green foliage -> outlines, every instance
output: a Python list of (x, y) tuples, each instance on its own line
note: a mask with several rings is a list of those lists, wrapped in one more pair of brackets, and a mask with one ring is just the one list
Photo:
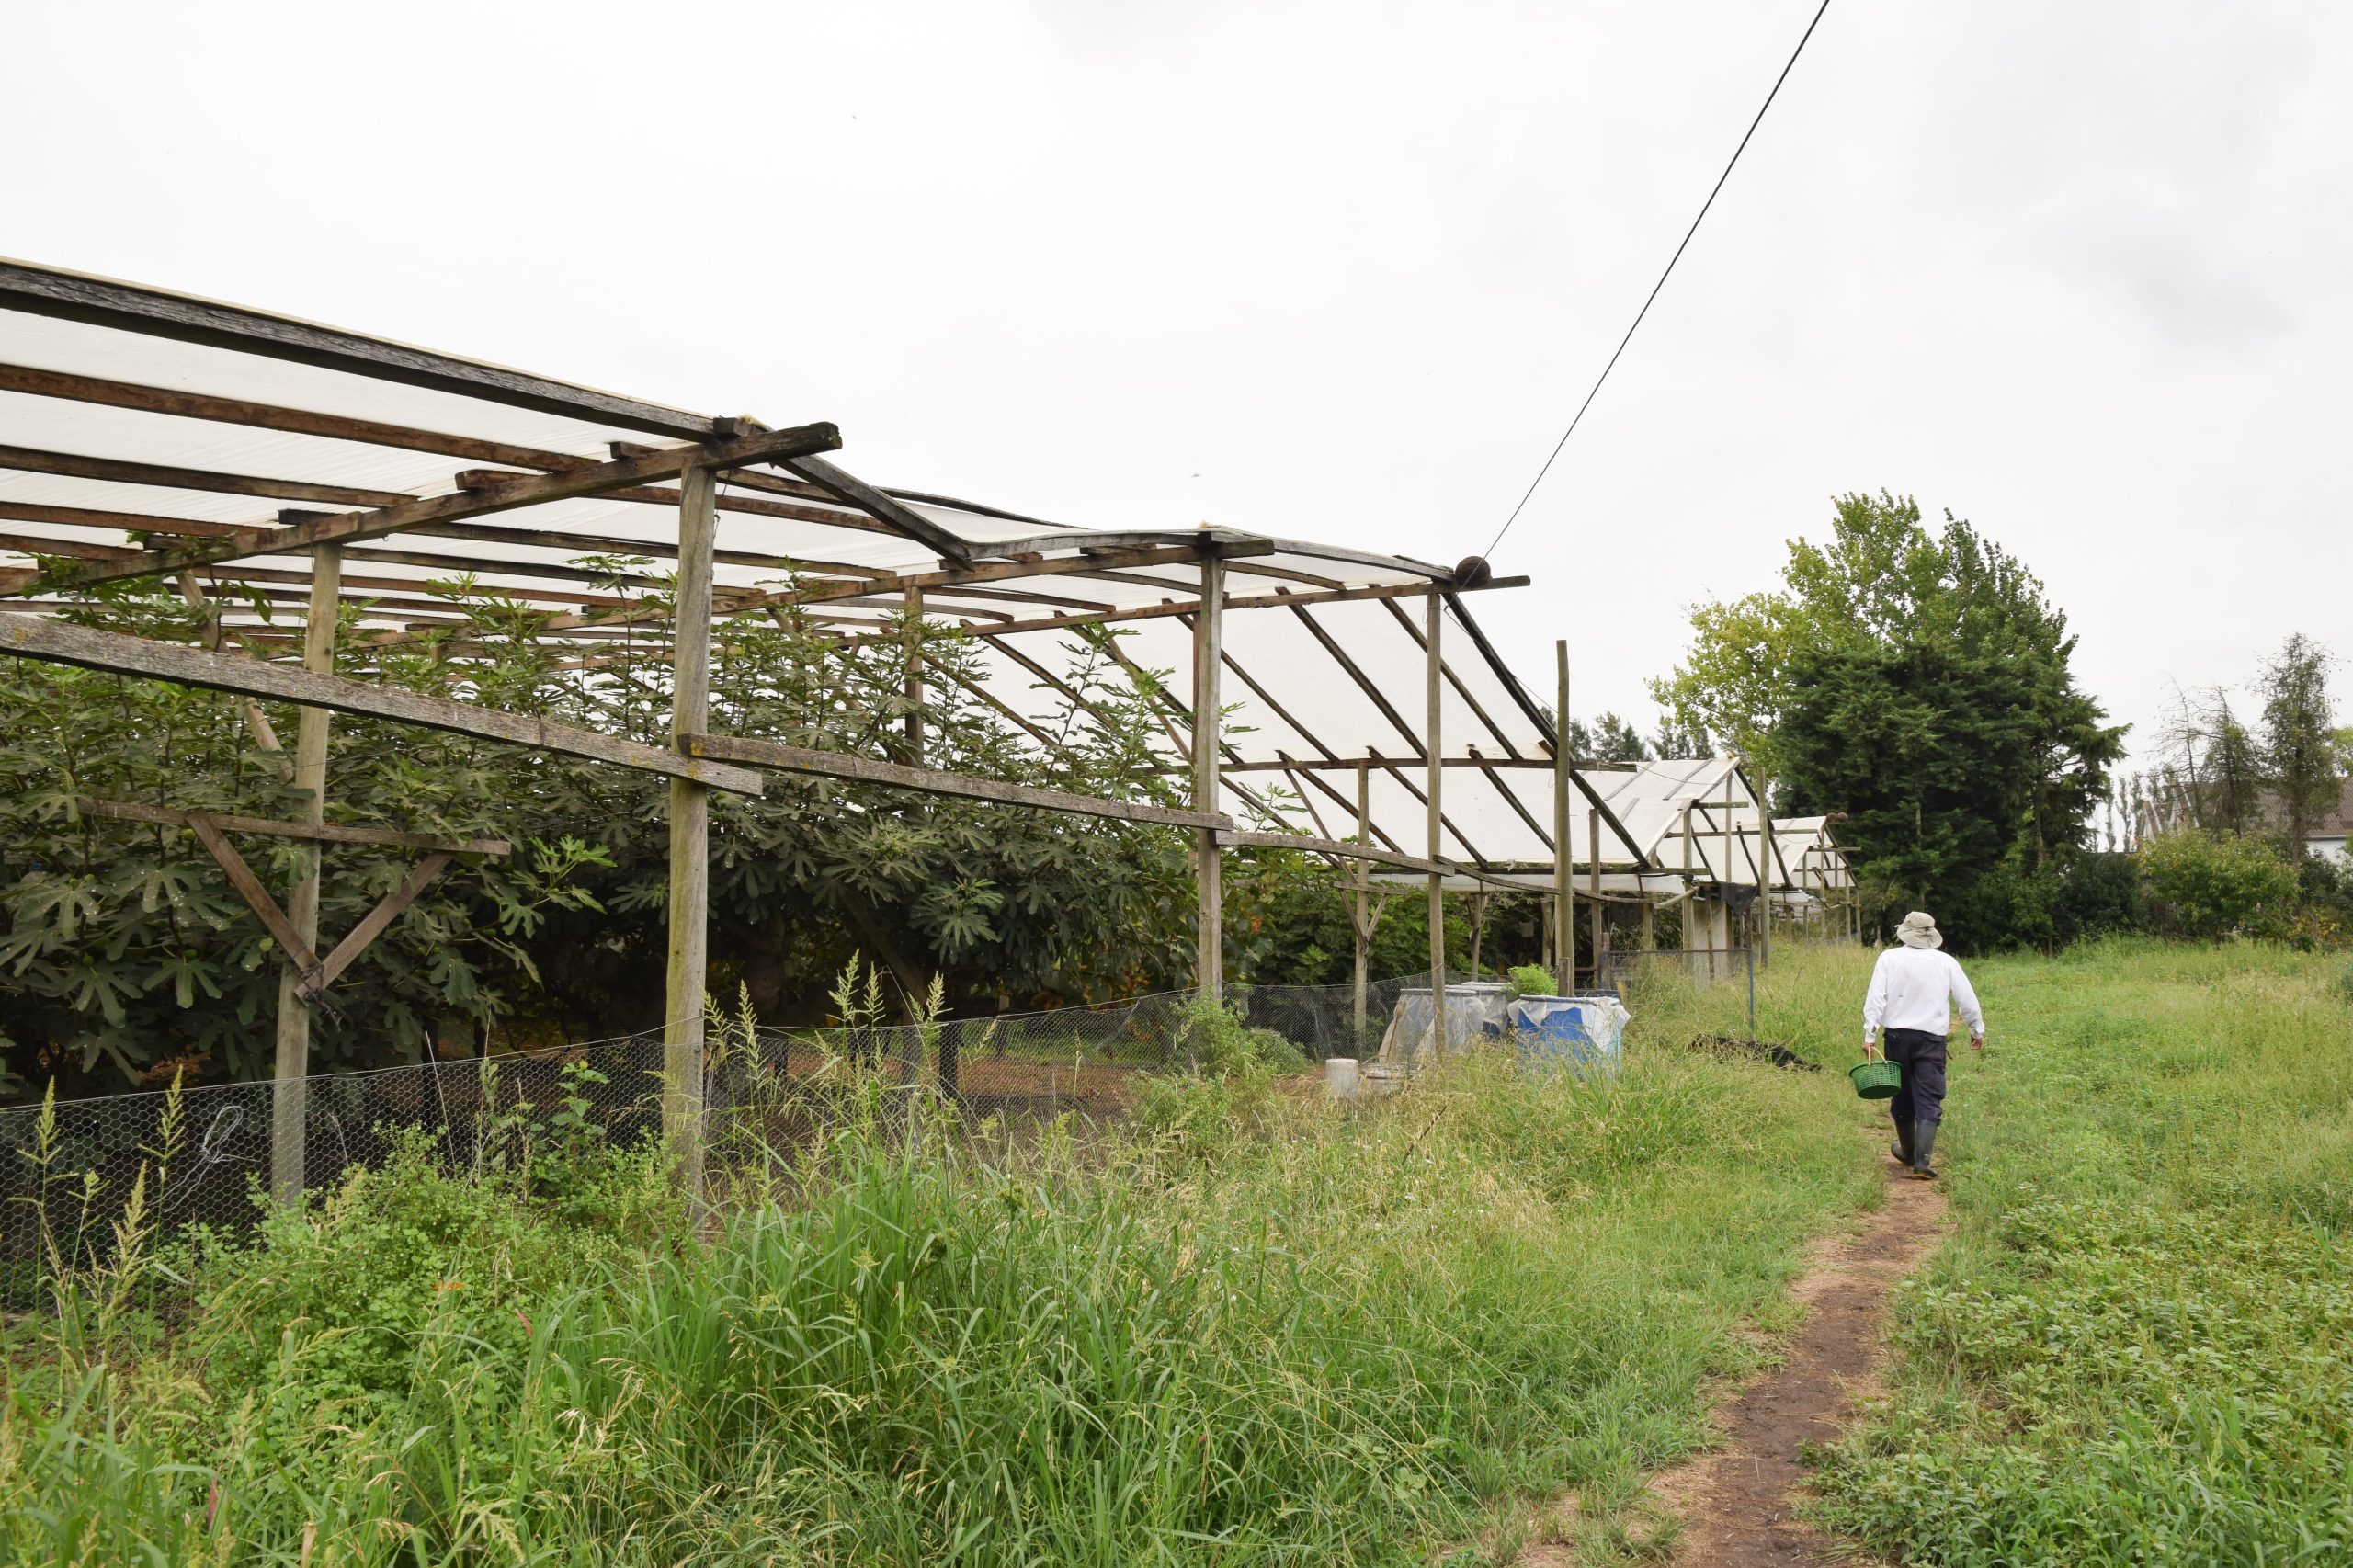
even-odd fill
[[(610, 1238), (571, 1225), (513, 1176), (537, 1151), (464, 1180), (426, 1160), (272, 1229), (256, 1250), (204, 1259), (205, 1295), (146, 1356), (73, 1373), (29, 1355), (0, 1370), (0, 1556), (12, 1560), (668, 1563), (1392, 1562), (1431, 1561), (1482, 1530), (1496, 1500), (1575, 1485), (1597, 1517), (1632, 1503), (1643, 1468), (1706, 1441), (1701, 1410), (1711, 1376), (1755, 1363), (1734, 1326), (1780, 1290), (1810, 1232), (1868, 1188), (1841, 1131), (1852, 1116), (1836, 1085), (1689, 1057), (1675, 1037), (1734, 1017), (1737, 998), (1686, 992), (1656, 1005), (1670, 1035), (1637, 1040), (1617, 1084), (1523, 1079), (1506, 1060), (1449, 1062), (1398, 1102), (1348, 1111), (1269, 1096), (1259, 1125), (1203, 1159), (1155, 1131), (1079, 1151), (1053, 1132), (983, 1163), (915, 1115), (868, 1114), (789, 1157), (794, 1204), (725, 1210), (706, 1237)], [(1236, 1068), (1204, 1089), (1263, 1074), (1263, 1050), (1237, 1029)], [(1794, 982), (1771, 1005), (1811, 1006)]]
[(2301, 632), (2290, 634), (2278, 654), (2265, 664), (2260, 681), (2264, 703), (2264, 758), (2268, 781), (2279, 798), (2280, 825), (2286, 830), (2291, 858), (2302, 860), (2312, 824), (2339, 800), (2341, 787), (2327, 676), (2333, 659), (2325, 648)]
[[(69, 1094), (111, 1090), (185, 1066), (193, 1079), (266, 1074), (280, 963), (271, 938), (185, 831), (91, 817), (75, 806), (85, 797), (285, 819), (302, 806), (234, 698), (12, 660), (0, 672), (0, 1086), (62, 1078)], [(339, 981), (313, 1036), (318, 1070), (410, 1062), (497, 1033), (518, 1041), (605, 1037), (657, 1023), (666, 897), (665, 784), (648, 775), (374, 721), (337, 717), (330, 767), (329, 820), (517, 842), (518, 855), (452, 868)], [(1191, 888), (1183, 846), (1165, 833), (952, 800), (909, 810), (904, 793), (779, 777), (761, 797), (714, 801), (711, 885), (714, 980), (722, 992), (742, 983), (765, 1012), (814, 1001), (848, 952), (847, 929), (902, 972), (945, 972), (949, 991), (1068, 1000), (1154, 989), (1189, 972)], [(460, 579), (437, 589), (464, 624), (386, 649), (347, 639), (338, 673), (660, 743), (667, 733), (666, 583), (635, 561), (594, 560), (608, 588), (647, 606), (586, 674), (533, 640), (536, 618)], [(1129, 675), (1099, 635), (1089, 641), (1040, 749), (970, 693), (978, 655), (959, 631), (920, 620), (901, 628), (939, 672), (922, 703), (930, 758), (946, 768), (1089, 792), (1172, 802), (1152, 674)], [(904, 640), (846, 642), (813, 622), (732, 621), (712, 676), (713, 725), (798, 744), (867, 748), (907, 717)], [(399, 855), (336, 846), (324, 854), (320, 929), (337, 937), (406, 874)], [(166, 640), (206, 639), (208, 619), (150, 583), (106, 585), (78, 619)], [(287, 840), (244, 846), (264, 881), (282, 888), (304, 848)], [(278, 733), (293, 734), (293, 710), (262, 705)]]
[(2066, 621), (2022, 564), (1950, 517), (1936, 537), (1921, 526), (1916, 503), (1884, 494), (1840, 496), (1829, 545), (1792, 541), (1780, 591), (1694, 612), (1695, 643), (1683, 667), (1654, 691), (1677, 721), (1733, 737), (1757, 772), (1791, 808), (1847, 813), (1842, 832), (1871, 899), (1885, 908), (1931, 908), (1964, 949), (2052, 939), (2057, 888), (2039, 887), (2081, 843), (2120, 749), (2120, 730), (2102, 726), (2100, 709), (2074, 687)]
[(2142, 942), (2087, 944), (2053, 960), (1989, 960), (1974, 974), (1998, 1033), (1984, 1057), (1957, 1060), (1941, 1155), (1959, 1219), (1958, 1235), (1901, 1294), (1893, 1313), (1901, 1357), (1889, 1405), (1830, 1453), (1827, 1521), (1859, 1534), (1893, 1559), (1943, 1568), (2333, 1562), (2353, 1532), (2345, 1460), (2353, 1439), (2353, 1266), (2342, 1240), (2353, 1218), (2353, 1086), (2338, 1070), (2346, 1016), (2332, 990), (2342, 962), (2255, 944), (2209, 948)]
[(1732, 603), (1710, 602), (1692, 610), (1693, 642), (1685, 661), (1667, 679), (1652, 682), (1652, 693), (1672, 725), (1717, 736), (1748, 760), (1761, 780), (1777, 780), (1785, 774), (1777, 737), (1783, 707), (1792, 693), (1787, 665), (1802, 653), (1859, 642), (1892, 642), (1913, 631), (1945, 587), (1950, 555), (1922, 529), (1917, 502), (1883, 492), (1876, 497), (1858, 493), (1835, 497), (1832, 540), (1823, 547), (1802, 539), (1790, 540), (1779, 592), (1753, 594)]
[(2255, 927), (2267, 917), (2277, 923), (2290, 918), (2297, 890), (2296, 874), (2275, 848), (2259, 839), (2188, 828), (2149, 837), (2139, 846), (2138, 857), (2150, 900), (2165, 927), (2192, 938), (2211, 939)]
[[(355, 1170), (338, 1189), (300, 1210), (266, 1211), (257, 1248), (198, 1244), (195, 1330), (187, 1346), (233, 1388), (262, 1384), (284, 1355), (287, 1326), (295, 1324), (305, 1384), (330, 1404), (355, 1396), (379, 1401), (415, 1390), (421, 1369), (413, 1359), (424, 1345), (472, 1358), (522, 1358), (529, 1346), (529, 1311), (601, 1263), (621, 1257), (624, 1240), (652, 1240), (660, 1171), (648, 1156), (595, 1159), (574, 1140), (563, 1156), (539, 1162), (540, 1187), (554, 1202), (534, 1205), (519, 1172), (453, 1168), (436, 1136), (411, 1129), (399, 1133), (382, 1167)], [(636, 1222), (617, 1225), (604, 1204), (583, 1216), (571, 1202), (602, 1185), (638, 1199)], [(470, 1421), (499, 1418), (504, 1391), (477, 1382)], [(665, 1226), (677, 1217), (666, 1203), (657, 1210)]]
[(1191, 1062), (1196, 1072), (1205, 1076), (1221, 1077), (1246, 1072), (1291, 1073), (1304, 1071), (1310, 1063), (1296, 1045), (1274, 1030), (1246, 1026), (1239, 1013), (1214, 1002), (1199, 999), (1185, 1008), (1175, 1048)]
[(1551, 970), (1541, 964), (1514, 965), (1508, 971), (1508, 980), (1515, 991), (1523, 995), (1559, 995), (1555, 979)]

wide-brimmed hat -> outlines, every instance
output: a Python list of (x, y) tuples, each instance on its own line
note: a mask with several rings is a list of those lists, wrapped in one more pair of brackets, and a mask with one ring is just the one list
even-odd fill
[(1907, 946), (1923, 949), (1939, 949), (1943, 942), (1932, 916), (1923, 912), (1915, 911), (1906, 915), (1896, 929), (1897, 938)]

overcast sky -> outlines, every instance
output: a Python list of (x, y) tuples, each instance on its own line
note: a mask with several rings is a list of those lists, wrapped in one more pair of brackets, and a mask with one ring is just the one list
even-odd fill
[[(0, 252), (279, 310), (713, 412), (839, 423), (853, 472), (1086, 526), (1224, 524), (1449, 561), (1485, 548), (1608, 355), (1795, 42), (1815, 4), (965, 3), (939, 5), (17, 7), (0, 75)], [(1838, 0), (1594, 411), (1494, 559), (1538, 585), (1474, 601), (1508, 659), (1546, 687), (1553, 637), (1570, 639), (1580, 710), (1650, 711), (1643, 683), (1677, 660), (1690, 602), (1769, 586), (1790, 535), (1824, 532), (1834, 492), (1886, 487), (1968, 517), (2038, 571), (2081, 634), (2080, 677), (2145, 744), (2167, 682), (2236, 681), (2294, 628), (2353, 654), (2353, 6), (2145, 0)]]

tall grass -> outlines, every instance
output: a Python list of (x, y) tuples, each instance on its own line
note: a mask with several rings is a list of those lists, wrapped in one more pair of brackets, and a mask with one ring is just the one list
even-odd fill
[[(772, 1181), (698, 1241), (662, 1206), (649, 1157), (574, 1155), (563, 1192), (505, 1170), (457, 1171), (419, 1143), (306, 1212), (272, 1220), (255, 1247), (181, 1246), (165, 1307), (69, 1363), (38, 1325), (19, 1325), (0, 1419), (0, 1548), (12, 1561), (338, 1563), (1367, 1563), (1424, 1562), (1479, 1534), (1498, 1500), (1571, 1487), (1603, 1518), (1637, 1494), (1641, 1474), (1698, 1444), (1705, 1380), (1755, 1356), (1733, 1329), (1775, 1302), (1807, 1235), (1872, 1191), (1844, 1081), (1689, 1053), (1686, 1041), (1741, 1018), (1739, 995), (1664, 985), (1642, 998), (1620, 1080), (1528, 1079), (1501, 1059), (1453, 1062), (1389, 1102), (1342, 1108), (1278, 1086), (1256, 1062), (1161, 1091), (1136, 1126), (1108, 1142), (962, 1140), (875, 1095)], [(1760, 1018), (1813, 1050), (1852, 1033), (1853, 955), (1793, 955), (1765, 980)]]
[(2353, 1009), (2335, 983), (2343, 960), (2242, 945), (2209, 949), (2115, 941), (2047, 960), (2008, 959), (1978, 966), (1994, 1042), (1984, 1060), (1956, 1062), (1948, 1134), (1939, 1146), (1960, 1221), (1957, 1239), (1896, 1301), (1902, 1360), (1891, 1405), (1834, 1454), (1825, 1479), (1829, 1518), (1916, 1562), (1942, 1564), (2334, 1563), (2353, 1561), (2353, 1263), (2343, 1239), (2353, 1212)]

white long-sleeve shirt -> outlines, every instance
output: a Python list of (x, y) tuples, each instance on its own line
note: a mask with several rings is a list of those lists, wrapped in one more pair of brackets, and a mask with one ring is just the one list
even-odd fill
[(1979, 1002), (1959, 962), (1938, 949), (1897, 946), (1880, 953), (1862, 1007), (1866, 1042), (1877, 1038), (1882, 1029), (1919, 1030), (1941, 1035), (1949, 1032), (1951, 1004), (1956, 1004), (1972, 1039), (1983, 1034), (1983, 1019)]

